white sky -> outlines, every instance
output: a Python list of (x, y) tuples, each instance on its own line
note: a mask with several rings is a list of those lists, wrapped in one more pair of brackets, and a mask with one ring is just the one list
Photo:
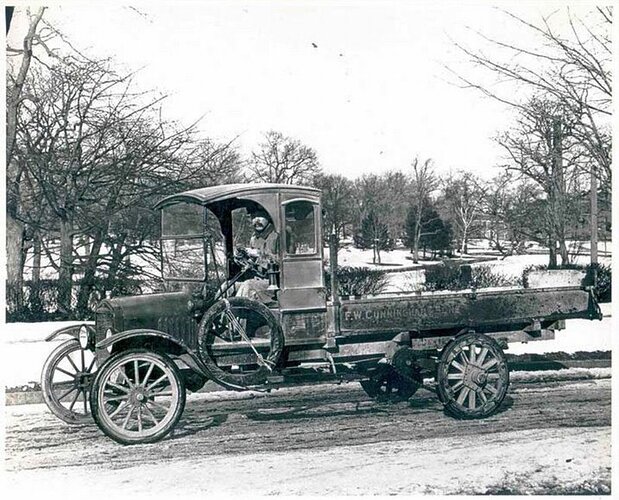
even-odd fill
[[(170, 95), (164, 107), (165, 117), (189, 124), (204, 114), (200, 127), (208, 136), (226, 141), (238, 135), (237, 143), (246, 155), (261, 139), (261, 133), (273, 128), (315, 147), (324, 170), (355, 177), (361, 174), (396, 169), (406, 170), (415, 156), (433, 158), (440, 171), (463, 168), (489, 177), (497, 171), (491, 168), (501, 162), (501, 150), (491, 141), (496, 132), (508, 125), (512, 111), (473, 90), (463, 90), (449, 83), (455, 81), (442, 65), (456, 66), (464, 64), (462, 56), (453, 46), (450, 37), (470, 45), (476, 39), (466, 27), (505, 39), (522, 40), (522, 33), (489, 3), (435, 2), (227, 2), (144, 3), (135, 9), (114, 5), (73, 3), (49, 7), (45, 17), (69, 37), (75, 46), (91, 57), (113, 56), (127, 71), (142, 68), (136, 79), (141, 88), (158, 90)], [(535, 20), (540, 16), (536, 3), (520, 3), (499, 5)]]

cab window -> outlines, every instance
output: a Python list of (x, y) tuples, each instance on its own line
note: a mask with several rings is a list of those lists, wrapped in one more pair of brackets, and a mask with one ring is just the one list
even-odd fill
[(314, 204), (307, 201), (298, 201), (285, 204), (285, 230), (286, 254), (300, 255), (313, 254), (317, 252), (316, 244), (315, 225)]

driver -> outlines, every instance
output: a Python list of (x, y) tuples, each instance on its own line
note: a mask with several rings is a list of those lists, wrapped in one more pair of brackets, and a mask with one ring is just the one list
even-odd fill
[[(262, 209), (259, 209), (250, 214), (251, 218), (251, 223), (254, 229), (254, 233), (251, 238), (249, 243), (248, 254), (255, 258), (257, 266), (265, 271), (267, 270), (269, 261), (277, 260), (277, 256), (279, 252), (278, 243), (278, 234), (275, 230), (273, 223), (268, 213)], [(238, 296), (245, 297), (265, 303), (272, 300), (271, 294), (267, 290), (269, 283), (268, 279), (260, 277), (254, 277), (240, 283), (236, 295)]]

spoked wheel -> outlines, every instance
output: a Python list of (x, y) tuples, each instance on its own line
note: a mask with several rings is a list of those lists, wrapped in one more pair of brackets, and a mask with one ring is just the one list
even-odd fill
[(360, 381), (361, 386), (368, 395), (380, 402), (384, 402), (395, 403), (407, 401), (417, 390), (420, 385), (408, 380), (389, 366), (383, 365), (368, 379)]
[(50, 355), (44, 365), (41, 378), (41, 387), (44, 400), (52, 413), (65, 422), (71, 424), (81, 424), (91, 422), (91, 416), (89, 399), (92, 382), (96, 368), (96, 363), (93, 351), (81, 349), (78, 339), (70, 339), (57, 347)]
[(284, 339), (281, 327), (272, 313), (264, 304), (242, 297), (235, 297), (217, 302), (206, 312), (199, 326), (199, 353), (214, 380), (240, 387), (258, 385), (265, 382), (269, 374), (275, 371), (284, 347)]
[(102, 366), (93, 383), (91, 398), (94, 419), (102, 431), (114, 440), (123, 444), (151, 443), (160, 440), (171, 431), (181, 417), (185, 403), (185, 390), (182, 378), (176, 365), (168, 356), (143, 349), (132, 349), (121, 353), (111, 358)]
[(470, 333), (457, 338), (444, 349), (438, 367), (437, 379), (438, 393), (448, 412), (458, 418), (483, 418), (490, 415), (498, 409), (506, 394), (509, 384), (509, 373), (507, 363), (503, 351), (495, 341), (489, 337), (482, 334)]

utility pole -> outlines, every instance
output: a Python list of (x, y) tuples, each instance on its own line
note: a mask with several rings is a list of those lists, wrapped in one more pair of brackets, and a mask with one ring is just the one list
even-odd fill
[(590, 218), (591, 232), (591, 263), (592, 267), (597, 265), (598, 261), (598, 215), (597, 184), (597, 179), (593, 161), (592, 163), (590, 173), (591, 173), (590, 188), (591, 214)]
[(594, 290), (597, 285), (598, 269), (598, 219), (597, 186), (597, 179), (594, 164), (592, 161), (591, 166), (590, 189), (591, 213), (590, 217), (591, 239), (590, 243), (591, 247), (590, 256), (590, 264), (589, 281)]

